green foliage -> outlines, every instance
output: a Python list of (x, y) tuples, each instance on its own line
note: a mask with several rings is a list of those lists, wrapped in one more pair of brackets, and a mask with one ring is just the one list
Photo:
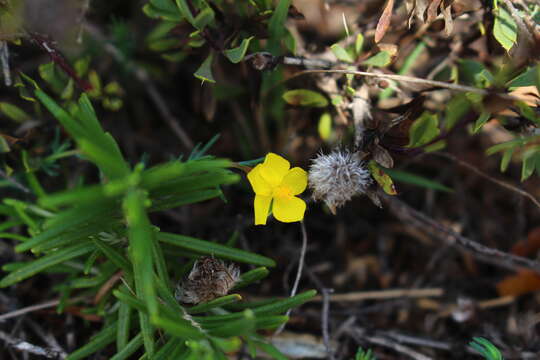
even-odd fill
[(493, 34), (496, 40), (503, 46), (506, 51), (509, 51), (517, 41), (517, 26), (512, 16), (503, 7), (499, 7), (493, 10), (495, 18), (493, 28)]
[(484, 338), (480, 337), (475, 337), (469, 344), (472, 348), (482, 355), (487, 360), (504, 360), (499, 350), (488, 340)]
[(409, 131), (410, 132), (409, 141), (408, 147), (419, 147), (427, 144), (437, 137), (440, 133), (437, 114), (432, 114), (428, 112), (424, 112), (419, 118), (415, 120)]
[(364, 65), (379, 67), (383, 67), (388, 66), (391, 62), (391, 54), (386, 51), (381, 51), (361, 63)]
[(292, 105), (298, 106), (317, 107), (326, 107), (328, 104), (328, 100), (321, 94), (317, 92), (311, 90), (305, 89), (297, 89), (293, 90), (289, 90), (282, 95), (283, 99), (288, 103)]
[(360, 347), (359, 347), (355, 356), (354, 360), (377, 360), (376, 356), (374, 355), (373, 354), (371, 349), (369, 349), (366, 351), (365, 351)]
[[(34, 189), (38, 198), (36, 203), (4, 198), (3, 208), (10, 217), (0, 225), (0, 231), (25, 224), (31, 237), (11, 237), (20, 243), (15, 247), (18, 252), (31, 250), (38, 258), (23, 263), (7, 264), (2, 268), (9, 273), (0, 280), (0, 287), (10, 286), (43, 272), (67, 272), (70, 278), (63, 286), (68, 295), (72, 289), (81, 289), (89, 296), (95, 296), (114, 273), (122, 272), (123, 283), (111, 292), (114, 296), (104, 296), (98, 305), (85, 310), (101, 314), (106, 324), (88, 343), (69, 355), (68, 359), (81, 359), (115, 343), (118, 351), (111, 359), (127, 359), (142, 348), (146, 358), (225, 359), (225, 353), (240, 348), (242, 340), (279, 359), (285, 358), (255, 332), (261, 329), (274, 329), (288, 320), (282, 313), (307, 301), (316, 294), (312, 290), (294, 297), (251, 305), (237, 311), (226, 308), (242, 300), (238, 294), (232, 294), (188, 308), (176, 302), (172, 287), (183, 275), (178, 257), (179, 252), (186, 255), (185, 265), (190, 266), (190, 258), (209, 255), (238, 262), (261, 266), (241, 275), (235, 288), (241, 288), (264, 278), (275, 263), (272, 259), (226, 245), (178, 234), (162, 232), (151, 223), (149, 213), (222, 196), (220, 187), (237, 182), (239, 177), (228, 169), (232, 162), (205, 155), (217, 136), (204, 146), (198, 145), (186, 161), (176, 160), (148, 168), (141, 164), (132, 167), (125, 159), (113, 137), (102, 129), (87, 95), (82, 95), (78, 102), (63, 107), (36, 86), (32, 94), (59, 122), (75, 142), (80, 154), (97, 166), (102, 176), (102, 183), (79, 186), (48, 195), (34, 176)], [(58, 146), (60, 155), (66, 147)]]

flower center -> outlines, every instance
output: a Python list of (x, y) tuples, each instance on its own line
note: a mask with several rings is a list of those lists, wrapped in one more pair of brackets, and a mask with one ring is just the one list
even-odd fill
[(273, 192), (273, 197), (280, 198), (285, 198), (290, 197), (292, 196), (292, 192), (290, 188), (287, 186), (279, 186), (275, 188)]

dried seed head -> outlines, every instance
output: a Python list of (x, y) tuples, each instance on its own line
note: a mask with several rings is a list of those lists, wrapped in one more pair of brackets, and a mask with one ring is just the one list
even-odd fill
[(358, 153), (352, 153), (348, 151), (340, 150), (334, 150), (329, 155), (320, 154), (313, 160), (309, 170), (309, 185), (313, 192), (313, 198), (316, 200), (323, 200), (334, 214), (336, 209), (344, 204), (357, 194), (363, 194), (372, 182), (371, 176), (364, 164), (359, 158)]
[(186, 280), (178, 284), (176, 288), (175, 296), (177, 300), (186, 303), (191, 303), (196, 304), (209, 301), (221, 296), (225, 296), (238, 280), (240, 276), (240, 272), (237, 266), (233, 264), (227, 265), (222, 261), (213, 257), (203, 257), (196, 261)]

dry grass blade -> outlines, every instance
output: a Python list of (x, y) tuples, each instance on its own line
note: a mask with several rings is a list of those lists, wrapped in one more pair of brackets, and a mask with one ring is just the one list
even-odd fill
[(382, 14), (378, 21), (375, 33), (374, 39), (375, 43), (379, 43), (386, 33), (389, 27), (392, 15), (393, 6), (394, 4), (394, 0), (388, 0)]

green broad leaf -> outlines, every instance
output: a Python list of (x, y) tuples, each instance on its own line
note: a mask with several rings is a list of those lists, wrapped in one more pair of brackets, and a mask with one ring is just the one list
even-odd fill
[(337, 106), (339, 106), (343, 101), (343, 97), (339, 95), (331, 95), (331, 101), (332, 105)]
[(273, 12), (269, 22), (268, 27), (270, 38), (268, 43), (267, 50), (274, 55), (278, 55), (281, 53), (280, 46), (281, 40), (285, 37), (286, 31), (285, 23), (287, 19), (288, 14), (288, 10), (291, 4), (291, 0), (279, 0), (279, 1)]
[(500, 170), (501, 172), (505, 172), (507, 169), (513, 154), (515, 150), (515, 148), (510, 148), (505, 151), (504, 151), (503, 155), (501, 159)]
[(439, 151), (443, 149), (447, 146), (447, 142), (444, 140), (440, 140), (433, 143), (424, 147), (424, 152), (432, 152)]
[(152, 0), (143, 6), (142, 10), (147, 16), (152, 18), (178, 22), (182, 20), (182, 16), (177, 5), (176, 7), (173, 2), (169, 0)]
[(22, 267), (15, 271), (9, 274), (0, 281), (0, 287), (6, 287), (15, 284), (51, 267), (76, 258), (90, 252), (95, 249), (93, 243), (86, 241), (75, 245), (52, 252), (36, 260), (31, 261), (27, 263)]
[(214, 21), (214, 16), (215, 16), (214, 12), (211, 7), (207, 6), (199, 12), (195, 18), (193, 23), (194, 27), (198, 29), (200, 31), (204, 30), (204, 28), (212, 22)]
[(188, 5), (186, 0), (175, 0), (180, 13), (189, 23), (195, 27), (195, 20)]
[(364, 42), (364, 38), (362, 34), (358, 34), (355, 41), (355, 48), (354, 46), (356, 56), (358, 57), (362, 51)]
[(102, 85), (101, 80), (99, 76), (95, 70), (91, 70), (88, 75), (88, 79), (92, 88), (88, 93), (89, 96), (93, 98), (98, 97), (102, 95)]
[(110, 358), (110, 360), (122, 360), (129, 359), (131, 355), (132, 355), (142, 346), (143, 342), (143, 340), (142, 333), (139, 333), (134, 337), (124, 346), (120, 348), (120, 347), (116, 348), (119, 350), (115, 355)]
[(115, 340), (115, 336), (117, 325), (115, 321), (103, 329), (96, 335), (91, 338), (89, 342), (73, 352), (69, 354), (66, 360), (76, 360), (88, 358), (92, 354), (107, 346)]
[(210, 54), (197, 70), (194, 74), (195, 77), (199, 79), (203, 82), (207, 81), (211, 83), (215, 83), (213, 76), (211, 66), (212, 68), (213, 54), (214, 53), (210, 53)]
[(142, 190), (132, 190), (125, 198), (123, 204), (124, 215), (128, 225), (128, 236), (130, 245), (129, 252), (132, 264), (136, 288), (137, 296), (143, 300), (152, 316), (157, 314), (158, 308), (154, 278), (154, 268), (152, 252), (153, 251), (154, 233), (151, 227), (146, 211), (145, 204), (147, 200), (146, 196)]
[(444, 120), (445, 128), (448, 130), (452, 129), (455, 125), (457, 123), (468, 113), (471, 108), (471, 104), (466, 95), (461, 93), (452, 97), (452, 98), (448, 103), (445, 110), (445, 116)]
[(275, 266), (275, 261), (269, 258), (257, 254), (219, 244), (207, 241), (201, 240), (186, 236), (163, 232), (161, 232), (156, 234), (158, 240), (181, 248), (203, 254), (210, 255), (238, 262), (271, 267)]
[(365, 65), (379, 67), (384, 67), (390, 64), (391, 62), (391, 54), (386, 51), (382, 51), (362, 62), (362, 65)]
[(31, 119), (31, 116), (18, 107), (9, 103), (5, 102), (0, 102), (0, 111), (5, 115), (11, 120), (17, 123), (23, 123)]
[(319, 135), (323, 140), (327, 141), (330, 137), (332, 133), (332, 119), (330, 114), (326, 112), (321, 115), (321, 116), (318, 123), (318, 131)]
[(4, 137), (0, 135), (0, 154), (3, 153), (7, 153), (11, 151), (10, 147), (7, 141)]
[(383, 190), (383, 191), (389, 195), (397, 195), (397, 192), (393, 183), (392, 178), (381, 169), (374, 160), (370, 160), (368, 164), (368, 168), (372, 176), (379, 185)]
[(408, 172), (385, 168), (384, 170), (394, 181), (406, 183), (430, 189), (446, 192), (452, 192), (454, 191), (450, 188), (437, 182), (421, 176)]
[(311, 90), (305, 89), (296, 89), (287, 91), (282, 95), (283, 98), (288, 104), (296, 106), (317, 107), (326, 107), (328, 104), (328, 100), (321, 94), (317, 92)]
[(513, 18), (503, 7), (500, 7), (496, 10), (494, 10), (494, 17), (493, 34), (495, 38), (503, 47), (507, 51), (509, 51), (517, 41), (517, 26)]
[(156, 316), (153, 320), (153, 324), (163, 329), (172, 335), (176, 337), (187, 339), (200, 339), (204, 338), (204, 334), (198, 329), (186, 322), (182, 322), (177, 319), (171, 319), (166, 317), (160, 316)]
[(507, 85), (511, 91), (519, 87), (534, 86), (536, 85), (537, 71), (537, 67), (529, 67), (528, 69), (510, 81)]
[(186, 309), (189, 314), (196, 314), (206, 312), (214, 308), (219, 307), (243, 300), (241, 296), (237, 294), (232, 294), (230, 295), (224, 296), (210, 301), (205, 303), (199, 304), (192, 307)]
[(250, 41), (255, 37), (253, 36), (250, 37), (242, 40), (241, 44), (238, 47), (231, 49), (226, 50), (223, 52), (226, 57), (233, 63), (238, 63), (243, 60), (244, 57), (249, 46)]
[(432, 114), (426, 111), (419, 118), (415, 120), (410, 128), (409, 133), (409, 142), (408, 147), (419, 147), (424, 145), (430, 142), (434, 139), (440, 134), (439, 123), (437, 114)]
[(477, 133), (490, 118), (491, 117), (491, 113), (483, 111), (480, 115), (478, 119), (476, 120), (472, 130), (474, 132), (472, 133)]
[(338, 59), (341, 61), (349, 63), (353, 63), (355, 59), (354, 58), (347, 50), (338, 44), (332, 44), (330, 48), (333, 53), (336, 57)]
[[(472, 60), (464, 59), (460, 59), (458, 62), (459, 77), (463, 79), (463, 82), (473, 85), (477, 87), (484, 88), (488, 87), (495, 82), (495, 78), (491, 73), (482, 63)], [(478, 94), (473, 95), (478, 97)]]
[(255, 269), (254, 269), (242, 274), (240, 278), (233, 288), (233, 290), (236, 290), (242, 288), (260, 280), (264, 278), (269, 274), (269, 270), (265, 267), (260, 267)]

